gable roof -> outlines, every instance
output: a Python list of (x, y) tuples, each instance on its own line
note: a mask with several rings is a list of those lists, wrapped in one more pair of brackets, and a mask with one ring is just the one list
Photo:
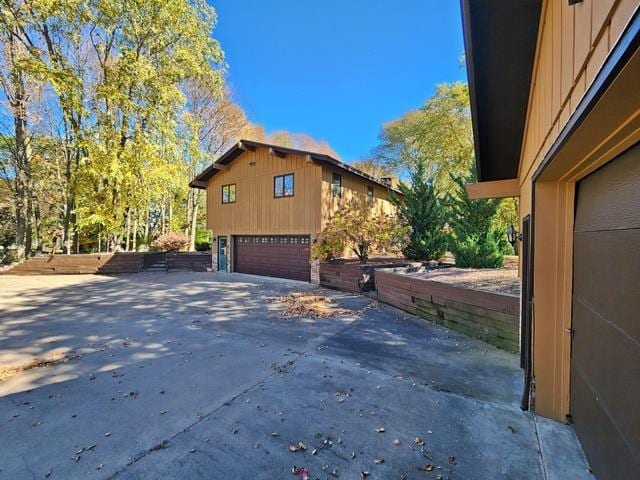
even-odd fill
[(271, 150), (277, 155), (284, 155), (288, 154), (305, 156), (309, 156), (312, 160), (339, 168), (400, 194), (402, 193), (395, 188), (350, 165), (340, 161), (328, 155), (310, 151), (296, 149), (247, 140), (240, 140), (208, 167), (205, 169), (190, 182), (189, 186), (193, 188), (206, 189), (208, 180), (243, 153), (248, 150), (259, 148), (266, 148)]
[(478, 181), (504, 180), (517, 178), (525, 125), (537, 40), (542, 0), (461, 0), (461, 5), (466, 59), (470, 94)]

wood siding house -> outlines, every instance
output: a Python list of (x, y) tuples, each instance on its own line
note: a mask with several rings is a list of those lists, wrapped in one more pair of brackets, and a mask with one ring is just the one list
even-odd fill
[(523, 291), (521, 315), (522, 363), (525, 373), (524, 408), (533, 408), (538, 414), (573, 423), (597, 479), (636, 479), (640, 470), (640, 271), (640, 31), (639, 0), (461, 0), (479, 183), (467, 187), (471, 195), (480, 198), (515, 196), (520, 197), (521, 269)]
[(356, 198), (373, 204), (373, 211), (380, 213), (394, 213), (395, 209), (389, 200), (390, 184), (378, 180), (327, 155), (249, 141), (241, 140), (191, 182), (191, 187), (207, 189), (207, 226), (214, 234), (214, 254), (217, 269), (222, 270), (289, 278), (308, 281), (317, 276), (317, 265), (310, 261), (310, 245), (335, 212)]

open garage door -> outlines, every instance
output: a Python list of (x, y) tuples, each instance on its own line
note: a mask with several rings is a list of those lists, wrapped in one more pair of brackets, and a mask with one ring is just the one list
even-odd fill
[(306, 281), (310, 281), (310, 237), (297, 235), (279, 235), (275, 236), (253, 235), (234, 236), (235, 272), (283, 278)]

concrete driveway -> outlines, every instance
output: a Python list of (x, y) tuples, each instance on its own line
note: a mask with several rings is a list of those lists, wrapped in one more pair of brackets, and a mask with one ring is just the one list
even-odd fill
[[(586, 478), (586, 464), (570, 427), (536, 419), (518, 408), (522, 376), (516, 356), (361, 297), (321, 290), (339, 307), (357, 310), (328, 318), (282, 318), (283, 305), (272, 298), (317, 288), (307, 284), (234, 274), (178, 273), (107, 276), (0, 277), (0, 370), (5, 372), (0, 384), (0, 478), (14, 479), (33, 478), (90, 479), (94, 478), (267, 479), (305, 478), (305, 466), (309, 478), (434, 479), (504, 478), (509, 479)], [(54, 362), (24, 370), (35, 357)]]

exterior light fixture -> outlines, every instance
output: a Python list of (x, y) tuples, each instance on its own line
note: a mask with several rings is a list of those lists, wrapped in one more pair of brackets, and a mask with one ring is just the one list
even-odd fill
[(506, 232), (508, 241), (511, 245), (515, 247), (515, 245), (518, 240), (522, 240), (522, 235), (518, 232), (516, 230), (513, 225), (511, 225), (507, 228)]

